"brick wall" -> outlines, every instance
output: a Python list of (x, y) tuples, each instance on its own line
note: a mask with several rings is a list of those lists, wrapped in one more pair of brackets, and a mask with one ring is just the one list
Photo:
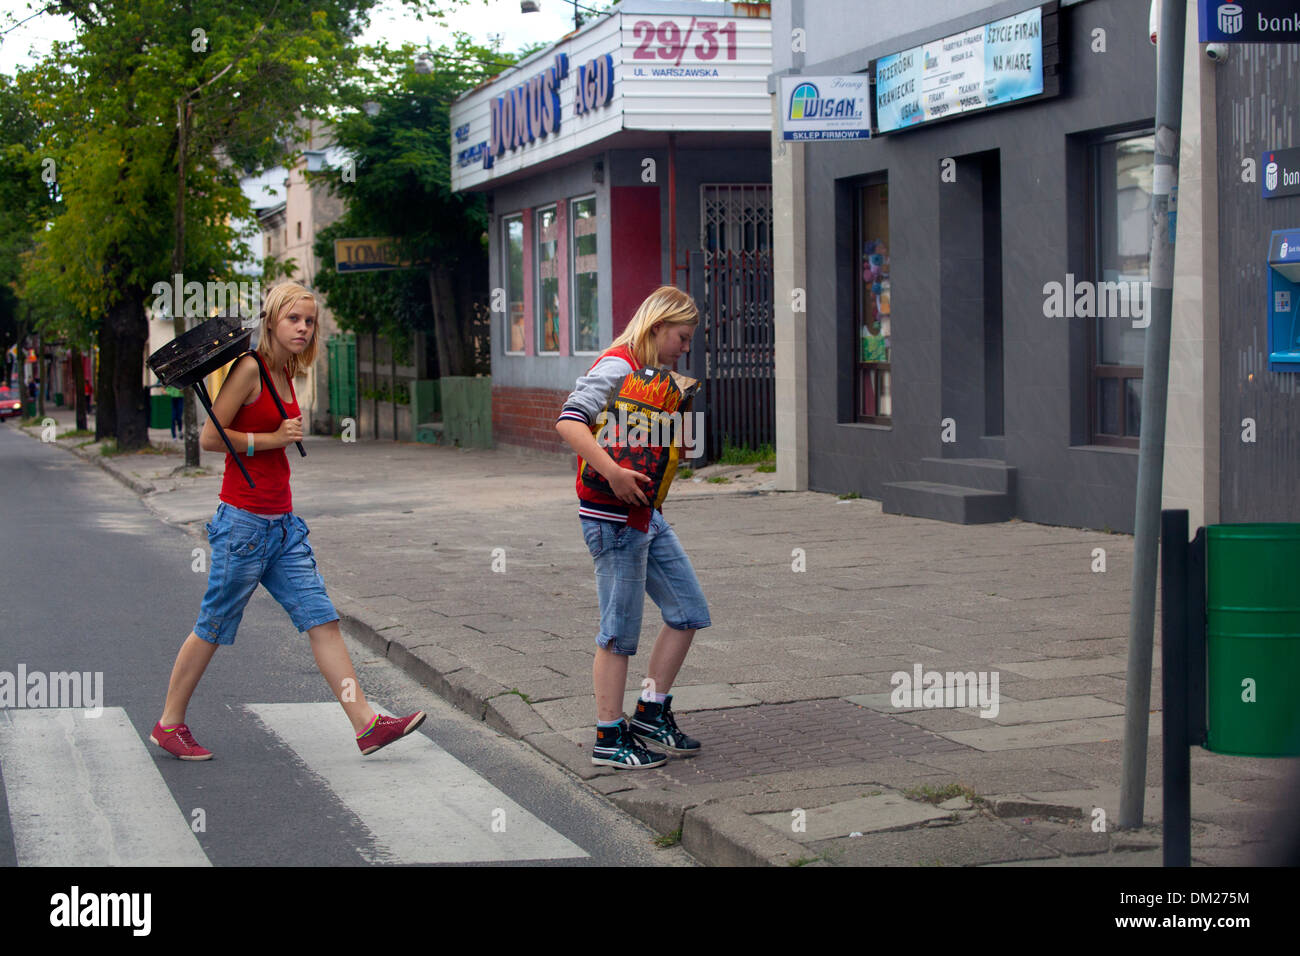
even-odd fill
[(571, 453), (567, 445), (555, 431), (555, 422), (570, 391), (536, 388), (492, 386), (492, 427), (494, 442), (559, 453)]

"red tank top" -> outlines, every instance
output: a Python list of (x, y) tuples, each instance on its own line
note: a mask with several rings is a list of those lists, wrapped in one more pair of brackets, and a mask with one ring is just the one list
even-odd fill
[[(227, 451), (220, 500), (234, 507), (259, 514), (278, 514), (292, 511), (288, 458), (284, 448), (262, 450), (257, 447), (255, 439), (254, 456), (246, 456), (246, 448), (235, 447), (257, 488), (250, 488), (231, 455)], [(271, 385), (259, 377), (260, 393), (255, 401), (240, 408), (229, 426), (232, 430), (262, 434), (275, 432), (283, 420), (268, 389)], [(292, 400), (284, 403), (288, 419), (301, 415), (292, 380), (285, 368)]]

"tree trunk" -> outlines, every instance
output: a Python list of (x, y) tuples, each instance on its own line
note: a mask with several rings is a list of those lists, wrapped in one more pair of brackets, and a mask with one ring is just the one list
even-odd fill
[(106, 316), (101, 322), (98, 332), (99, 360), (95, 384), (96, 421), (95, 442), (103, 441), (115, 435), (117, 426), (117, 406), (113, 380), (113, 372), (117, 365), (118, 348), (114, 335)]
[(440, 374), (444, 376), (461, 376), (474, 374), (471, 364), (466, 361), (465, 339), (452, 282), (450, 268), (444, 264), (437, 264), (430, 267), (428, 277), (435, 328), (435, 337), (438, 353)]
[(116, 430), (117, 447), (121, 450), (134, 450), (148, 446), (149, 403), (147, 390), (143, 382), (143, 361), (148, 333), (147, 321), (142, 305), (144, 294), (142, 290), (128, 289), (122, 299), (110, 308), (107, 319), (118, 349), (111, 372), (113, 389), (116, 401)]
[(37, 385), (37, 416), (43, 419), (45, 415), (45, 395), (49, 380), (49, 371), (45, 360), (43, 336), (39, 331), (36, 336), (37, 346), (37, 361), (36, 365), (38, 378)]
[(73, 386), (75, 398), (74, 404), (76, 417), (76, 430), (83, 431), (87, 429), (87, 406), (84, 391), (84, 373), (82, 352), (74, 345), (71, 350), (71, 359), (73, 374)]
[[(178, 144), (177, 153), (178, 185), (174, 219), (174, 241), (172, 259), (172, 271), (175, 276), (184, 272), (186, 178), (188, 151), (188, 125), (192, 109), (186, 95), (178, 103)], [(200, 453), (196, 395), (191, 387), (183, 390), (182, 428), (185, 453), (185, 468), (190, 469), (200, 468)], [(187, 324), (181, 302), (174, 302), (172, 310), (174, 321), (174, 336), (179, 338), (186, 330)]]

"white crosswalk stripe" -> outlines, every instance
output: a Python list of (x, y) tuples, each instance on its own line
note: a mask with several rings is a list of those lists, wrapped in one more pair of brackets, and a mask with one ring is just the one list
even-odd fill
[[(76, 709), (0, 709), (0, 762), (18, 866), (206, 866), (211, 864), (158, 768), (159, 752), (137, 733), (122, 708), (107, 708), (95, 719)], [(337, 702), (244, 705), (284, 745), (286, 760), (293, 753), (357, 818), (373, 838), (373, 846), (360, 848), (362, 857), (373, 864), (411, 864), (572, 859), (589, 855), (419, 732), (375, 754), (363, 757), (354, 743), (350, 724)]]
[(0, 758), (17, 861), (19, 866), (206, 866), (210, 863), (141, 739), (122, 709), (109, 707), (99, 717), (86, 717), (82, 709), (0, 710)]
[(364, 759), (352, 739), (351, 726), (338, 703), (245, 704), (274, 735), (297, 754), (310, 771), (319, 777), (362, 823), (375, 839), (376, 849), (362, 852), (371, 863), (414, 864), (586, 858), (589, 854), (538, 819), (420, 732)]

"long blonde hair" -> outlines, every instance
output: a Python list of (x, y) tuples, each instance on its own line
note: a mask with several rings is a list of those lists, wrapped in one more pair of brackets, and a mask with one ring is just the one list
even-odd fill
[(698, 325), (699, 312), (692, 298), (686, 293), (672, 286), (664, 285), (654, 290), (641, 304), (623, 332), (611, 343), (611, 347), (626, 345), (642, 366), (656, 367), (660, 364), (657, 346), (651, 333), (656, 324), (663, 322), (673, 325), (685, 324)]
[(309, 342), (301, 354), (288, 356), (288, 375), (290, 379), (313, 364), (317, 351), (320, 323), (320, 303), (314, 294), (301, 284), (292, 281), (278, 284), (267, 292), (260, 315), (261, 321), (257, 351), (269, 368), (272, 357), (272, 334), (281, 319), (298, 302), (304, 299), (310, 299), (317, 305), (316, 318)]

